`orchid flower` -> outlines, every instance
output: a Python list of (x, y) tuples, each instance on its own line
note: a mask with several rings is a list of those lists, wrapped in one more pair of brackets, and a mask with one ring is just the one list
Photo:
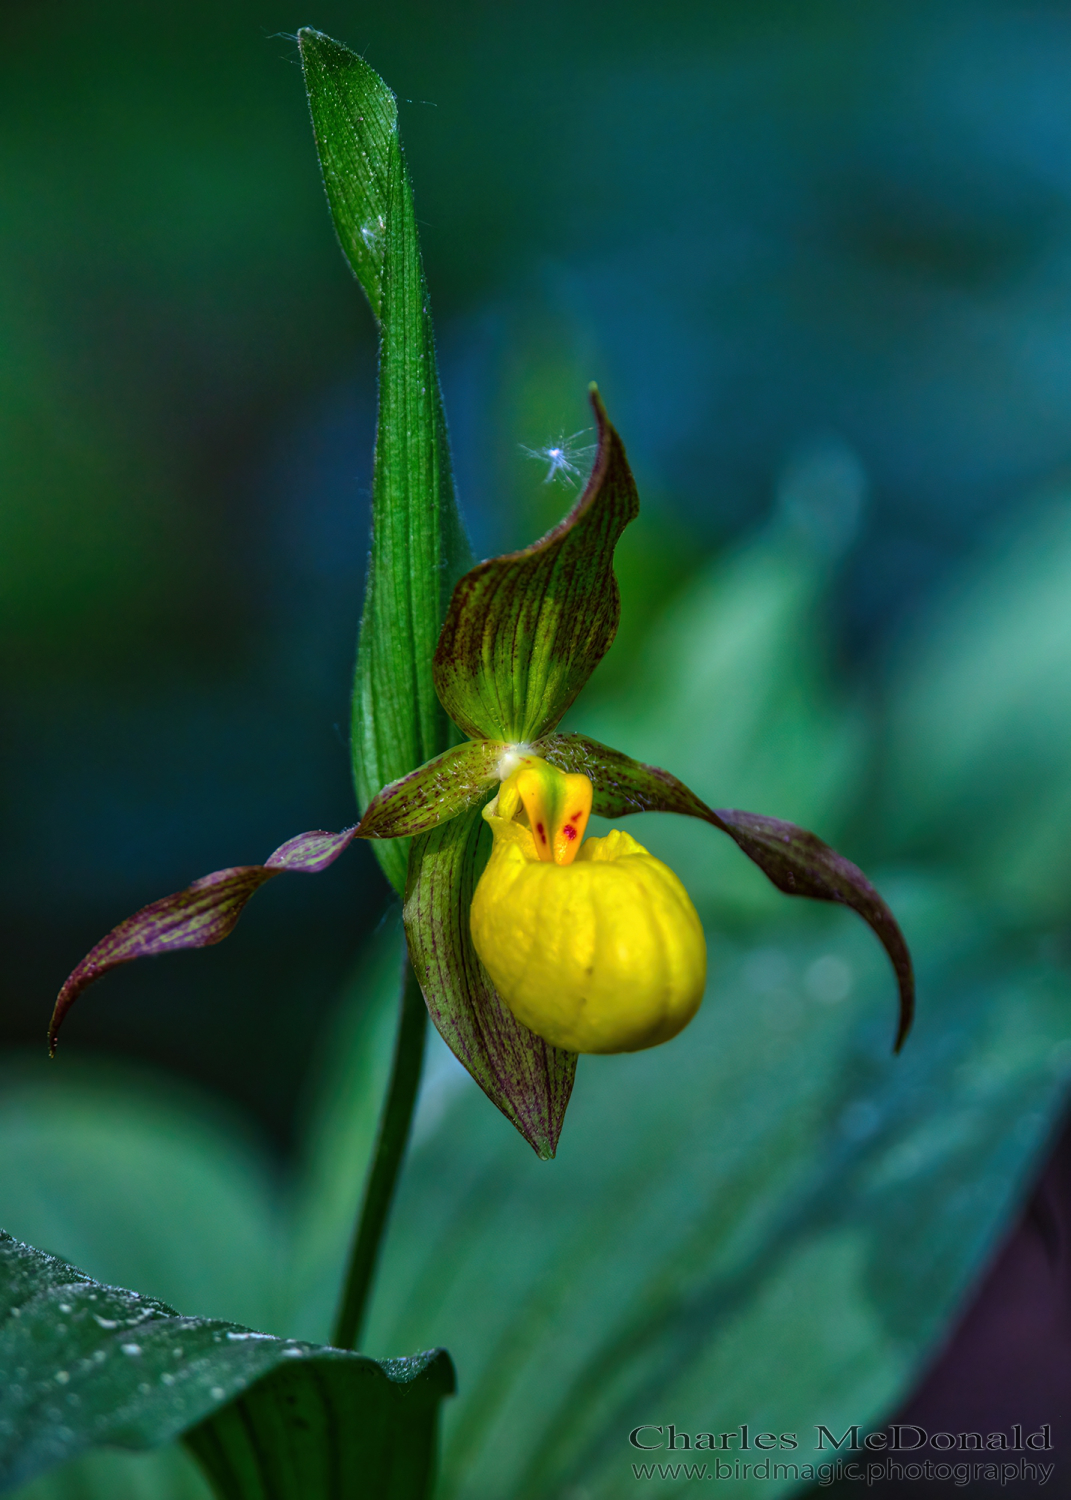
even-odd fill
[[(598, 437), (590, 479), (567, 518), (529, 548), (471, 566), (454, 497), (428, 299), (393, 94), (362, 58), (308, 28), (298, 35), (327, 196), (343, 251), (368, 300), (380, 333), (379, 411), (373, 484), (372, 552), (358, 649), (353, 718), (354, 773), (362, 818), (341, 833), (307, 832), (285, 842), (263, 864), (220, 869), (135, 913), (100, 941), (69, 976), (54, 1007), (49, 1046), (76, 997), (101, 974), (135, 958), (217, 943), (230, 933), (251, 894), (281, 873), (321, 873), (357, 838), (371, 840), (385, 874), (402, 900), (408, 955), (431, 1019), (456, 1057), (542, 1158), (554, 1156), (580, 1053), (634, 1050), (666, 1041), (687, 1024), (703, 996), (706, 961), (700, 920), (678, 878), (623, 831), (584, 842), (590, 812), (612, 819), (651, 809), (699, 818), (731, 838), (782, 892), (851, 906), (869, 923), (889, 953), (900, 987), (899, 1049), (912, 1019), (913, 981), (909, 951), (890, 910), (860, 871), (813, 834), (775, 818), (729, 809), (713, 810), (672, 775), (558, 726), (615, 637), (621, 604), (613, 569), (614, 546), (640, 506), (623, 444), (591, 386)], [(414, 1030), (415, 1065), (398, 1073), (415, 1092), (423, 1030)]]
[[(402, 904), (406, 940), (393, 1059), (374, 1142), (341, 1164), (347, 1182), (362, 1165), (365, 1178), (329, 1346), (310, 1345), (216, 1320), (177, 1317), (169, 1307), (93, 1282), (72, 1266), (0, 1236), (0, 1299), (8, 1326), (0, 1332), (0, 1362), (19, 1376), (0, 1422), (0, 1481), (32, 1477), (45, 1465), (107, 1441), (138, 1448), (183, 1437), (219, 1497), (370, 1494), (425, 1500), (433, 1484), (437, 1409), (455, 1381), (445, 1350), (380, 1362), (356, 1355), (418, 1094), (428, 1016), (473, 1078), (543, 1159), (554, 1155), (581, 1053), (618, 1054), (673, 1042), (693, 1018), (706, 990), (706, 940), (696, 911), (679, 877), (621, 828), (588, 839), (588, 819), (657, 810), (700, 819), (728, 838), (782, 891), (853, 907), (883, 942), (900, 984), (899, 1048), (912, 1019), (911, 957), (889, 908), (857, 868), (809, 832), (765, 815), (709, 807), (673, 775), (559, 726), (615, 637), (621, 607), (613, 567), (615, 546), (640, 503), (623, 445), (592, 386), (598, 440), (588, 485), (565, 520), (529, 548), (471, 566), (454, 494), (427, 292), (393, 94), (362, 58), (309, 29), (298, 34), (324, 183), (341, 245), (374, 315), (379, 335), (379, 409), (372, 491), (372, 544), (356, 664), (352, 745), (360, 821), (338, 833), (309, 831), (287, 841), (262, 864), (222, 868), (125, 919), (95, 946), (64, 983), (51, 1020), (50, 1046), (75, 999), (100, 975), (135, 958), (221, 942), (258, 888), (282, 873), (320, 874), (357, 839), (367, 839)], [(547, 482), (576, 468), (575, 434), (545, 451)], [(595, 1347), (588, 1371), (606, 1360)]]
[[(100, 974), (133, 958), (216, 943), (228, 935), (253, 891), (282, 872), (322, 872), (355, 840), (410, 840), (403, 909), (407, 946), (432, 1021), (457, 1058), (542, 1157), (553, 1156), (573, 1082), (578, 1053), (633, 1050), (665, 1041), (685, 1026), (699, 1004), (705, 978), (705, 953), (699, 920), (678, 878), (625, 833), (583, 842), (589, 812), (613, 819), (651, 809), (700, 818), (731, 838), (783, 893), (849, 905), (869, 923), (887, 950), (900, 986), (899, 1048), (911, 1022), (914, 984), (907, 945), (887, 906), (859, 869), (808, 831), (772, 817), (729, 809), (712, 810), (674, 776), (557, 726), (615, 637), (620, 601), (611, 563), (616, 542), (639, 508), (623, 445), (593, 388), (599, 443), (591, 478), (572, 511), (560, 525), (527, 549), (477, 564), (455, 586), (434, 656), (433, 681), (441, 706), (467, 738), (377, 792), (358, 824), (339, 833), (307, 832), (288, 841), (262, 864), (218, 870), (126, 919), (92, 950), (66, 981), (55, 1008), (50, 1041), (76, 997)], [(489, 861), (480, 838), (488, 822), (495, 838)]]

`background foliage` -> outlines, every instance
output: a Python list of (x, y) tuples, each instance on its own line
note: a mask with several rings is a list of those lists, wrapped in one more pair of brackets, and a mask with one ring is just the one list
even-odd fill
[[(710, 925), (714, 978), (702, 1019), (679, 1043), (640, 1059), (585, 1061), (557, 1167), (540, 1167), (441, 1058), (432, 1068), (368, 1352), (448, 1343), (462, 1388), (448, 1419), (445, 1485), (613, 1493), (622, 1427), (658, 1374), (671, 1420), (803, 1422), (880, 1414), (896, 1403), (1020, 1199), (1058, 1111), (1071, 1053), (1066, 957), (1071, 501), (1062, 481), (1071, 433), (1071, 17), (1061, 4), (755, 5), (402, 6), (293, 15), (265, 2), (159, 13), (113, 2), (10, 13), (0, 75), (0, 153), (10, 191), (0, 235), (0, 519), (4, 814), (5, 1078), (0, 1105), (0, 1223), (100, 1276), (200, 1312), (318, 1340), (371, 1126), (363, 1080), (381, 1074), (396, 935), (376, 930), (389, 894), (364, 848), (317, 881), (266, 890), (224, 948), (116, 974), (78, 1009), (51, 1070), (38, 1043), (58, 981), (115, 919), (204, 870), (261, 856), (291, 830), (352, 820), (344, 733), (364, 550), (374, 401), (372, 325), (330, 236), (292, 43), (276, 34), (308, 21), (362, 49), (402, 96), (460, 491), (479, 555), (528, 541), (570, 503), (520, 451), (586, 426), (585, 381), (597, 377), (637, 472), (645, 513), (621, 546), (624, 629), (571, 725), (671, 768), (717, 805), (749, 805), (812, 827), (875, 875), (920, 953), (920, 1029), (903, 1059), (891, 1062), (892, 979), (851, 918), (787, 904), (712, 830), (664, 818), (631, 829), (681, 870)], [(95, 1460), (46, 1484), (53, 1495), (165, 1493), (195, 1493), (180, 1456)], [(314, 1215), (294, 1210), (340, 1160), (354, 1183)], [(331, 1057), (329, 1104), (309, 1124), (317, 1055)], [(578, 1411), (537, 1462), (535, 1445), (566, 1403)], [(446, 1252), (432, 1276), (423, 1213)], [(520, 1391), (541, 1393), (517, 1440)], [(203, 1251), (172, 1254), (177, 1224)]]

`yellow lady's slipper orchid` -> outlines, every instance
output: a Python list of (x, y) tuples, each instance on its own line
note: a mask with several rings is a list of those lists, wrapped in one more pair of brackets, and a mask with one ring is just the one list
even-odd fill
[(566, 775), (539, 758), (525, 757), (483, 813), (495, 838), (491, 855), (470, 907), (473, 943), (502, 1000), (525, 1026), (557, 1047), (573, 1052), (612, 1053), (641, 1050), (671, 1039), (692, 1019), (702, 999), (706, 977), (706, 943), (696, 910), (677, 876), (626, 833), (614, 829), (607, 837), (582, 840), (592, 805), (592, 784), (585, 775)]

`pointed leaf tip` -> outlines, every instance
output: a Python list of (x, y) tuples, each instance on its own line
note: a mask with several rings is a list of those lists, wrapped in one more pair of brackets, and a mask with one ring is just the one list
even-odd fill
[(363, 59), (339, 42), (312, 28), (303, 28), (297, 33), (313, 127), (326, 194), (341, 247), (378, 320), (382, 314), (391, 171), (400, 170), (396, 98), (380, 77)]
[(149, 957), (167, 952), (214, 945), (230, 935), (249, 899), (259, 887), (282, 872), (317, 874), (336, 860), (357, 835), (356, 827), (334, 834), (316, 830), (299, 835), (280, 846), (263, 865), (225, 868), (202, 877), (183, 890), (148, 905), (118, 925), (92, 949), (66, 980), (56, 1001), (48, 1032), (49, 1053), (55, 1055), (59, 1029), (74, 1000), (95, 980), (112, 969), (140, 957)]
[(560, 720), (614, 640), (619, 616), (619, 594), (612, 567), (614, 549), (626, 525), (638, 515), (638, 496), (621, 440), (609, 421), (597, 390), (590, 394), (599, 432), (597, 456), (588, 484), (570, 514), (546, 536), (524, 550), (482, 562), (463, 577), (454, 590), (435, 654), (435, 688), (445, 709), (466, 734), (524, 742), (545, 733)]
[[(452, 586), (472, 562), (455, 500), (430, 311), (411, 188), (399, 138), (396, 99), (385, 83), (363, 59), (323, 34), (305, 30), (300, 37), (311, 116), (329, 205), (340, 244), (370, 303), (380, 331), (379, 402), (373, 483), (372, 545), (355, 674), (352, 727), (354, 773), (359, 805), (367, 810), (379, 791), (447, 748), (452, 737), (433, 684), (432, 659)], [(399, 894), (404, 891), (407, 849), (377, 832), (376, 859)]]

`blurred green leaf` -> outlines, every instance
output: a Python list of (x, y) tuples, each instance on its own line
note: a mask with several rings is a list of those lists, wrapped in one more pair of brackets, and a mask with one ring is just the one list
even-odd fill
[[(205, 1096), (157, 1075), (70, 1056), (57, 1068), (39, 1055), (5, 1062), (0, 1079), (0, 1213), (20, 1239), (63, 1251), (100, 1281), (144, 1287), (163, 1300), (256, 1327), (278, 1327), (285, 1226), (277, 1181), (265, 1154), (236, 1117)], [(210, 1491), (192, 1460), (177, 1446), (146, 1454), (99, 1452), (75, 1460), (19, 1490), (19, 1500), (204, 1500)]]
[(319, 1066), (313, 1071), (302, 1130), (303, 1143), (291, 1198), (292, 1247), (286, 1290), (286, 1311), (281, 1325), (301, 1337), (320, 1343), (329, 1339), (362, 1192), (376, 1139), (380, 1108), (387, 1085), (398, 1018), (398, 992), (403, 950), (400, 916), (396, 909), (364, 946), (354, 977), (341, 997), (338, 1012), (324, 1042)]
[(415, 1500), (427, 1492), (438, 1400), (453, 1390), (453, 1368), (443, 1351), (378, 1364), (359, 1355), (275, 1338), (230, 1322), (180, 1316), (164, 1303), (96, 1282), (68, 1264), (0, 1233), (0, 1489), (7, 1489), (88, 1448), (110, 1445), (137, 1449), (154, 1447), (194, 1428), (187, 1439), (223, 1496), (250, 1497), (264, 1495), (264, 1464), (269, 1466), (272, 1493), (295, 1500), (327, 1491), (326, 1474), (336, 1476), (344, 1488), (366, 1481), (378, 1493)]
[[(572, 715), (570, 725), (647, 763), (665, 766), (712, 806), (757, 810), (813, 830), (834, 844), (856, 799), (865, 767), (867, 732), (863, 716), (830, 685), (823, 622), (829, 560), (783, 528), (775, 528), (707, 567), (665, 612), (643, 647), (636, 670), (616, 690)], [(741, 862), (735, 849), (687, 820), (642, 814), (630, 832), (678, 871), (688, 870), (688, 889), (704, 917), (717, 922), (777, 917), (782, 903), (767, 881)]]
[(100, 1450), (71, 1461), (17, 1489), (17, 1500), (213, 1500), (212, 1492), (202, 1471), (180, 1442), (145, 1453), (126, 1452), (119, 1450)]
[(1061, 491), (1030, 511), (1011, 536), (1005, 532), (919, 623), (902, 655), (891, 693), (888, 775), (882, 800), (887, 840), (893, 848), (952, 860), (983, 898), (1005, 904), (1021, 920), (1044, 923), (1065, 919), (1071, 905), (1071, 652), (1071, 499)]
[[(302, 1173), (288, 1215), (276, 1175), (256, 1141), (247, 1138), (239, 1121), (201, 1095), (127, 1067), (67, 1060), (60, 1069), (37, 1057), (7, 1065), (0, 1077), (0, 1202), (19, 1235), (74, 1254), (102, 1280), (143, 1286), (175, 1305), (197, 1307), (254, 1327), (304, 1332), (318, 1342), (327, 1334), (389, 1062), (396, 1007), (400, 926), (387, 922), (366, 951), (347, 995), (327, 1055), (330, 1066), (317, 1086), (308, 1168)], [(31, 1484), (26, 1500), (201, 1500), (205, 1484), (182, 1453), (174, 1449), (151, 1455), (93, 1454)]]
[[(573, 1491), (613, 1500), (631, 1480), (628, 1431), (640, 1421), (673, 1422), (682, 1430), (727, 1430), (746, 1420), (809, 1437), (814, 1422), (875, 1422), (894, 1408), (933, 1349), (1018, 1203), (1067, 1095), (1070, 976), (1009, 943), (961, 890), (919, 878), (881, 881), (917, 956), (921, 1000), (918, 1027), (900, 1058), (888, 1056), (885, 961), (847, 915), (799, 902), (791, 922), (749, 927), (750, 947), (711, 934), (711, 979), (703, 1011), (682, 1039), (632, 1058), (585, 1058), (577, 1077), (569, 1130), (552, 1171), (539, 1170), (465, 1093), (413, 1159), (391, 1231), (369, 1347), (395, 1348), (417, 1329), (451, 1346), (462, 1372), (462, 1396), (448, 1419), (442, 1496), (451, 1500), (504, 1492), (524, 1500)], [(859, 789), (864, 725), (825, 685), (820, 624), (828, 561), (780, 528), (716, 566), (665, 619), (634, 690), (615, 707), (614, 742), (661, 759), (727, 801), (812, 817), (822, 830), (845, 818)], [(711, 836), (697, 824), (704, 848), (682, 848), (677, 870), (690, 890), (703, 881)], [(759, 1481), (741, 1493), (775, 1494), (778, 1487)], [(603, 734), (612, 712), (604, 703), (594, 715)]]
[[(373, 485), (373, 536), (358, 650), (352, 728), (355, 779), (362, 810), (381, 788), (442, 752), (449, 743), (450, 731), (432, 682), (432, 658), (452, 584), (468, 564), (468, 551), (456, 506), (430, 314), (409, 180), (400, 145), (395, 98), (364, 60), (320, 33), (304, 28), (299, 37), (314, 128), (328, 196), (340, 240), (380, 326), (379, 409)], [(404, 891), (407, 856), (405, 840), (374, 844), (378, 860), (399, 895)]]
[[(810, 1438), (813, 1423), (875, 1421), (896, 1405), (980, 1269), (1033, 1169), (1063, 1098), (1068, 1072), (1068, 976), (986, 945), (985, 922), (940, 887), (902, 884), (893, 894), (921, 963), (925, 1004), (911, 1044), (897, 1060), (888, 1056), (888, 973), (879, 951), (847, 916), (808, 907), (807, 933), (774, 933), (744, 951), (712, 939), (710, 991), (703, 1010), (682, 1039), (643, 1054), (582, 1060), (567, 1134), (552, 1170), (537, 1165), (471, 1094), (460, 1094), (438, 1131), (414, 1153), (389, 1235), (369, 1348), (403, 1347), (417, 1333), (451, 1343), (463, 1392), (447, 1423), (442, 1496), (510, 1495), (525, 1500), (574, 1491), (615, 1500), (630, 1481), (628, 1431), (640, 1421), (673, 1422), (683, 1430), (728, 1430), (743, 1420)], [(760, 1482), (741, 1494), (776, 1494), (778, 1487)]]
[(97, 1279), (120, 1285), (134, 1285), (169, 1303), (257, 1327), (280, 1327), (279, 1284), (284, 1261), (285, 1227), (279, 1183), (259, 1142), (250, 1136), (238, 1118), (201, 1093), (183, 1087), (160, 1075), (68, 1057), (59, 1066), (37, 1056), (7, 1063), (0, 1074), (0, 1214), (10, 1233), (69, 1257)]

